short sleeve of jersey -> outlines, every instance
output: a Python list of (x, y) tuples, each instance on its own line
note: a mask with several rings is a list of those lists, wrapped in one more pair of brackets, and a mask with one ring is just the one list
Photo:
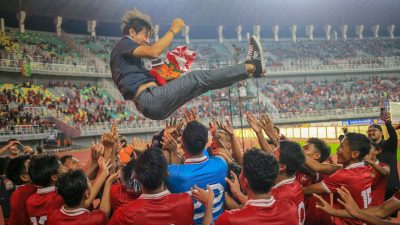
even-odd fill
[(121, 55), (126, 56), (131, 56), (133, 51), (139, 46), (129, 38), (124, 38), (120, 41), (120, 45), (119, 47), (121, 51)]
[(323, 179), (321, 183), (321, 184), (327, 193), (336, 192), (336, 189), (341, 187), (342, 186), (348, 186), (346, 185), (346, 181), (347, 181), (345, 172), (343, 170), (339, 170), (330, 176)]

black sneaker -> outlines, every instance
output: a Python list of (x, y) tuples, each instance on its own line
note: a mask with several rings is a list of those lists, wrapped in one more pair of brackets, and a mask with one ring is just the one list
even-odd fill
[(253, 64), (256, 68), (253, 74), (253, 77), (260, 77), (265, 75), (266, 71), (266, 63), (264, 54), (262, 46), (260, 42), (259, 38), (254, 35), (250, 38), (250, 43), (247, 55), (244, 63)]

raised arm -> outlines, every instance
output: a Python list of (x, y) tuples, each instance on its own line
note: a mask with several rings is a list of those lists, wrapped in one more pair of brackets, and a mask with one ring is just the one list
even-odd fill
[(170, 45), (172, 41), (175, 37), (185, 25), (184, 21), (179, 18), (175, 18), (177, 19), (174, 19), (170, 28), (162, 38), (161, 38), (156, 42), (151, 45), (141, 46), (138, 47), (133, 50), (132, 55), (136, 57), (145, 58), (156, 58), (160, 56), (166, 48)]

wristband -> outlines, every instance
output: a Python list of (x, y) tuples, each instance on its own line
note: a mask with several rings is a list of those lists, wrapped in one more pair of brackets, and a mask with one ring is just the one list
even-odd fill
[(172, 33), (174, 38), (175, 38), (175, 34), (176, 36), (175, 32), (170, 29), (169, 31)]

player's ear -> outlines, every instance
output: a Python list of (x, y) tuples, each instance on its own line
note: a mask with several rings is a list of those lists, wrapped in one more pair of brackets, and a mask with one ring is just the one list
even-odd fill
[(54, 184), (55, 184), (58, 178), (58, 175), (52, 175), (51, 178), (51, 183)]
[(316, 160), (321, 158), (321, 154), (319, 152), (315, 152), (314, 155)]
[(26, 182), (30, 181), (29, 175), (27, 174), (23, 174), (25, 175), (20, 175), (20, 179), (24, 182)]
[(286, 165), (282, 163), (279, 163), (279, 172), (281, 173), (285, 171), (286, 171)]
[(351, 159), (358, 159), (360, 155), (360, 152), (358, 151), (351, 151)]

